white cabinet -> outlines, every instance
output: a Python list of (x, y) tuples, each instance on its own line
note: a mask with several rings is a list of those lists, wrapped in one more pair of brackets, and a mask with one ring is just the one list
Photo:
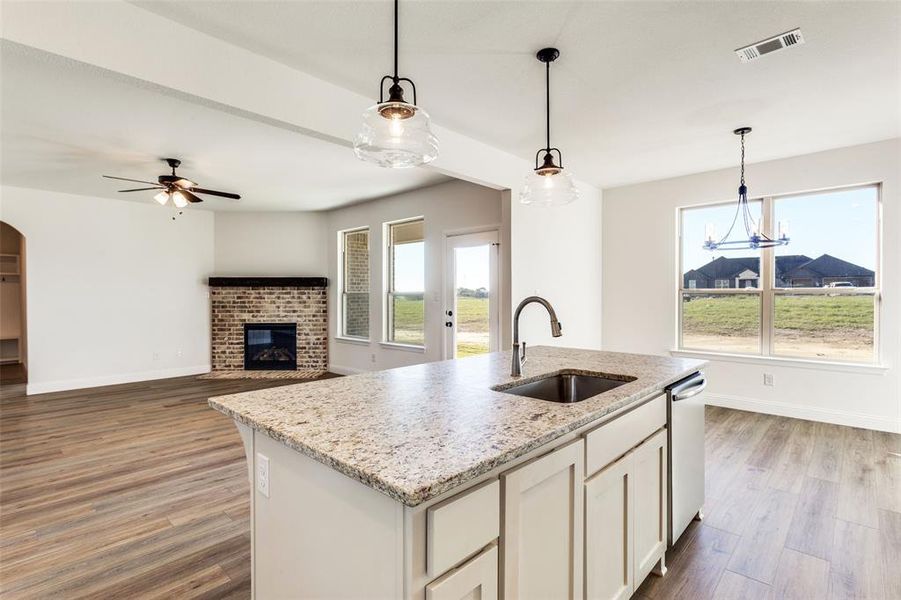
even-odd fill
[(631, 455), (627, 455), (587, 481), (585, 485), (586, 498), (585, 525), (586, 547), (586, 598), (619, 600), (629, 598), (633, 591), (633, 528), (632, 499), (634, 492)]
[(646, 441), (590, 479), (585, 484), (586, 506), (586, 598), (611, 600), (628, 599), (659, 561), (662, 571), (666, 542), (666, 431), (660, 430)]
[(426, 586), (426, 600), (498, 600), (498, 553), (496, 545), (492, 545), (474, 558)]
[(503, 513), (501, 537), (503, 597), (520, 600), (553, 598), (557, 599), (582, 598), (583, 568), (583, 508), (584, 442), (580, 439), (502, 475), (503, 497)]
[(664, 555), (667, 543), (667, 487), (666, 430), (661, 430), (633, 451), (634, 507), (634, 574), (635, 580), (639, 585)]

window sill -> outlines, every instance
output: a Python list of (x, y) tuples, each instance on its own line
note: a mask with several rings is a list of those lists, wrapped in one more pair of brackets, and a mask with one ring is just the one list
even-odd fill
[(404, 344), (400, 343), (390, 342), (379, 342), (379, 346), (389, 349), (400, 350), (409, 352), (424, 353), (425, 351), (425, 346), (421, 345)]
[(370, 340), (368, 339), (356, 338), (340, 336), (335, 336), (334, 338), (336, 342), (344, 343), (362, 346), (370, 346)]
[(880, 364), (866, 363), (854, 363), (796, 358), (745, 355), (714, 352), (710, 351), (682, 350), (670, 350), (670, 356), (682, 357), (738, 363), (762, 365), (767, 365), (835, 371), (876, 375), (884, 375), (890, 367)]

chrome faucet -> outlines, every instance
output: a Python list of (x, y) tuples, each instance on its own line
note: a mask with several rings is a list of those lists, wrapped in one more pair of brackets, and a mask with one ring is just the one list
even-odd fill
[(562, 327), (551, 304), (546, 299), (536, 296), (531, 296), (524, 299), (518, 306), (515, 311), (513, 319), (513, 341), (512, 364), (512, 376), (521, 376), (522, 372), (522, 366), (526, 360), (526, 345), (523, 341), (520, 348), (519, 333), (519, 318), (522, 311), (525, 306), (532, 303), (538, 303), (544, 306), (547, 310), (550, 316), (550, 324), (553, 337), (560, 337), (562, 334)]

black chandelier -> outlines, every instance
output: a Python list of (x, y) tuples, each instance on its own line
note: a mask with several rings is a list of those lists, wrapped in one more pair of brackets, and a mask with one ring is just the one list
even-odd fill
[[(752, 131), (752, 127), (740, 127), (732, 132), (741, 137), (741, 158), (740, 185), (738, 189), (738, 204), (734, 218), (724, 237), (718, 241), (715, 238), (715, 232), (711, 227), (707, 234), (703, 247), (708, 250), (729, 250), (756, 249), (787, 245), (790, 240), (786, 231), (780, 231), (778, 238), (772, 238), (761, 232), (751, 213), (748, 198), (748, 189), (745, 183), (745, 136)], [(730, 240), (729, 237), (739, 220), (741, 216), (747, 239)]]

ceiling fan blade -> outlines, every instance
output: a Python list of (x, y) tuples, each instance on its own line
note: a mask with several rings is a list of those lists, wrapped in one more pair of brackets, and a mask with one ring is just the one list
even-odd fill
[(133, 182), (146, 184), (153, 185), (159, 185), (158, 182), (154, 182), (125, 178), (112, 176), (104, 175), (102, 176), (105, 178)]
[(240, 195), (231, 193), (223, 192), (196, 187), (194, 187), (190, 190), (195, 193), (199, 193), (228, 198), (236, 200), (240, 199)]
[(121, 190), (118, 190), (118, 192), (128, 192), (143, 191), (160, 189), (164, 189), (163, 186), (154, 186), (156, 187), (137, 188)]
[(189, 191), (185, 189), (180, 189), (179, 192), (185, 196), (189, 202), (194, 203), (198, 203), (204, 201), (194, 194)]

